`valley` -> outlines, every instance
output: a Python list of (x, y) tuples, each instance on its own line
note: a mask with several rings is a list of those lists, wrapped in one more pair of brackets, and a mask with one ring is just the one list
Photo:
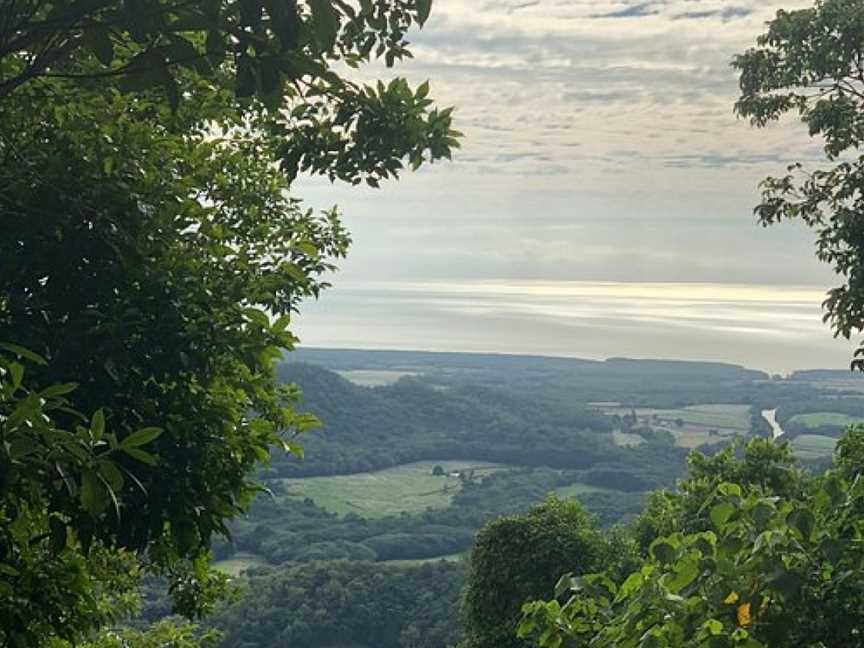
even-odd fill
[[(622, 360), (600, 362), (534, 357), (303, 349), (286, 358), (279, 371), (283, 380), (297, 383), (303, 391), (302, 407), (322, 419), (324, 427), (303, 437), (305, 460), (276, 455), (260, 476), (271, 495), (259, 497), (248, 516), (232, 525), (233, 543), (217, 543), (215, 566), (253, 591), (290, 570), (297, 575), (326, 566), (340, 574), (354, 564), (387, 565), (387, 578), (423, 578), (421, 570), (434, 568), (459, 584), (476, 532), (489, 521), (526, 510), (550, 495), (580, 500), (605, 528), (626, 524), (640, 513), (650, 491), (672, 487), (685, 470), (687, 453), (695, 449), (710, 455), (738, 439), (774, 436), (770, 421), (781, 427), (802, 464), (815, 470), (829, 462), (837, 436), (847, 424), (864, 418), (864, 393), (855, 377), (833, 371), (779, 378), (728, 364)], [(242, 600), (214, 618), (211, 624), (227, 632), (225, 646), (267, 646), (255, 627), (236, 622), (248, 602)], [(380, 647), (403, 647), (396, 634)], [(432, 647), (440, 635), (424, 629)], [(458, 607), (457, 595), (441, 604)]]

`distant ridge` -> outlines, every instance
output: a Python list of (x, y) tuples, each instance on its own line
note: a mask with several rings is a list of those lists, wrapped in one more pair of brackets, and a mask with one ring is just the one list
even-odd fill
[(722, 372), (746, 372), (752, 374), (752, 380), (769, 379), (769, 374), (761, 370), (751, 369), (738, 364), (699, 360), (648, 359), (613, 357), (603, 360), (593, 360), (575, 357), (493, 352), (444, 352), (434, 351), (301, 347), (286, 356), (286, 358), (309, 363), (328, 368), (343, 369), (366, 369), (392, 367), (401, 364), (415, 368), (425, 366), (435, 367), (444, 364), (450, 367), (459, 367), (467, 369), (504, 369), (508, 368), (533, 369), (571, 369), (579, 367), (599, 368), (604, 367), (624, 368), (638, 365), (660, 371), (666, 369), (678, 371), (686, 368)]

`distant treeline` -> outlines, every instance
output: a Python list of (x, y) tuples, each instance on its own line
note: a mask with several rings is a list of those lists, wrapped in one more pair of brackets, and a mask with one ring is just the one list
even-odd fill
[[(282, 380), (299, 384), (304, 394), (303, 406), (323, 420), (324, 428), (303, 438), (307, 458), (302, 461), (290, 456), (276, 457), (265, 477), (293, 477), (364, 472), (422, 460), (468, 459), (528, 466), (544, 466), (563, 469), (589, 469), (600, 464), (614, 464), (619, 478), (624, 478), (622, 472), (639, 472), (639, 484), (623, 479), (627, 490), (640, 490), (666, 484), (680, 469), (683, 454), (664, 446), (647, 446), (636, 450), (617, 447), (612, 441), (613, 419), (588, 406), (575, 394), (569, 399), (553, 403), (536, 398), (533, 394), (515, 394), (504, 389), (457, 383), (442, 389), (416, 379), (404, 378), (393, 385), (371, 389), (355, 385), (332, 372), (308, 365), (291, 363), (279, 367)], [(680, 467), (670, 473), (670, 464)]]

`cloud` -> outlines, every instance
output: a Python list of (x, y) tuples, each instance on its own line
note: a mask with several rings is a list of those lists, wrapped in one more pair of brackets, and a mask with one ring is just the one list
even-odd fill
[(676, 20), (688, 19), (691, 20), (704, 19), (718, 17), (725, 23), (735, 19), (747, 17), (752, 14), (754, 10), (743, 7), (730, 7), (718, 10), (690, 11), (678, 14), (672, 17)]
[(414, 84), (430, 79), (433, 96), (443, 105), (456, 105), (456, 127), (467, 135), (453, 162), (424, 168), (379, 191), (349, 189), (315, 178), (297, 189), (316, 206), (342, 205), (357, 243), (346, 265), (346, 277), (481, 277), (642, 280), (825, 282), (825, 270), (812, 259), (812, 234), (804, 228), (756, 228), (752, 214), (761, 178), (782, 172), (791, 160), (819, 161), (820, 151), (795, 119), (757, 132), (732, 114), (738, 82), (729, 62), (735, 54), (752, 45), (776, 10), (810, 6), (813, 0), (437, 0), (425, 29), (412, 34), (414, 59), (393, 70), (374, 68), (368, 78), (406, 75)]
[(602, 13), (591, 14), (590, 18), (626, 18), (647, 16), (659, 14), (660, 12), (655, 2), (645, 2), (638, 4), (630, 5), (618, 10)]

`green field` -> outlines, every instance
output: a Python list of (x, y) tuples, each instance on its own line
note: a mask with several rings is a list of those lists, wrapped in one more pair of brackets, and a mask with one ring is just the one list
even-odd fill
[(562, 498), (576, 498), (581, 495), (592, 493), (615, 493), (619, 492), (612, 489), (594, 486), (577, 482), (566, 486), (555, 489), (555, 493)]
[(237, 553), (230, 559), (215, 561), (212, 564), (213, 568), (226, 574), (233, 577), (239, 576), (243, 572), (249, 568), (266, 564), (260, 557), (253, 554), (241, 553)]
[(613, 443), (620, 447), (634, 447), (640, 445), (646, 441), (641, 435), (631, 433), (627, 433), (617, 430), (612, 432)]
[[(750, 409), (748, 405), (723, 404), (702, 404), (676, 409), (635, 408), (638, 425), (646, 425), (656, 429), (666, 429), (674, 436), (679, 447), (696, 448), (704, 444), (713, 443), (731, 435), (750, 432)], [(635, 435), (619, 432), (613, 433), (613, 441), (620, 446), (631, 446), (640, 444)], [(635, 411), (625, 407), (602, 407), (605, 414), (625, 416)]]
[(791, 442), (792, 446), (797, 456), (802, 459), (818, 459), (831, 456), (833, 454), (837, 439), (821, 435), (815, 435), (805, 434), (795, 437)]
[(442, 561), (447, 562), (460, 562), (468, 558), (469, 552), (452, 554), (422, 559), (390, 560), (391, 561), (382, 561), (382, 564), (401, 566), (415, 566), (432, 563), (437, 563)]
[(828, 412), (817, 412), (797, 415), (790, 418), (788, 423), (796, 423), (805, 427), (812, 428), (817, 428), (825, 426), (843, 427), (864, 421), (864, 419), (850, 416), (845, 414)]
[[(366, 517), (381, 517), (402, 513), (422, 512), (428, 508), (437, 509), (447, 507), (456, 493), (461, 489), (460, 472), (470, 471), (478, 478), (508, 468), (502, 465), (467, 461), (423, 461), (379, 471), (346, 475), (281, 480), (287, 497), (312, 499), (318, 506), (338, 514), (354, 513)], [(439, 464), (448, 474), (444, 476), (432, 476), (432, 469)]]
[(387, 370), (344, 370), (336, 372), (348, 380), (358, 385), (368, 387), (376, 387), (389, 385), (395, 383), (402, 377), (420, 375), (416, 372)]

